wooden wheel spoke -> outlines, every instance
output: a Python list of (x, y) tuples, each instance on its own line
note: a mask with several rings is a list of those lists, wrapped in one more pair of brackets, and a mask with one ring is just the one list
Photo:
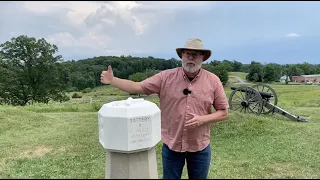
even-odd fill
[[(255, 89), (258, 91), (259, 91), (271, 94), (273, 96), (268, 99), (264, 99), (274, 105), (277, 105), (277, 96), (274, 90), (275, 89), (272, 89), (269, 85), (263, 84), (258, 84), (251, 87)], [(271, 112), (272, 110), (269, 109), (263, 106), (261, 113), (263, 114), (267, 114)]]
[[(242, 113), (252, 113), (257, 115), (261, 114), (263, 102), (262, 98), (259, 92), (255, 89), (250, 87), (245, 87), (247, 88), (235, 88), (233, 92), (230, 94), (229, 101), (230, 106), (231, 104), (231, 109), (235, 111), (238, 111)], [(237, 94), (240, 93), (241, 95)], [(241, 100), (241, 101), (238, 100), (242, 99)], [(240, 101), (241, 103), (241, 104), (239, 103)]]
[(236, 110), (244, 106), (239, 105), (241, 106), (237, 106), (239, 107), (234, 110)]
[(250, 106), (247, 108), (252, 112), (256, 114), (255, 110), (254, 112), (253, 109), (252, 110)]

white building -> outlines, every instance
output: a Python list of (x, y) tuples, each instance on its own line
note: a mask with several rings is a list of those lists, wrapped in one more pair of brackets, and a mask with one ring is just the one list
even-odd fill
[[(283, 76), (280, 78), (280, 82), (286, 82), (286, 80), (287, 76), (285, 76), (287, 75)], [(289, 75), (288, 78), (288, 82), (290, 82), (291, 81)]]

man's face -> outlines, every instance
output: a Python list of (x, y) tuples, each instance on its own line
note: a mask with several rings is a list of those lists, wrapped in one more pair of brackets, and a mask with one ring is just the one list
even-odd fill
[(186, 72), (193, 73), (197, 72), (201, 67), (202, 65), (203, 59), (204, 57), (202, 52), (201, 51), (189, 50), (183, 50), (182, 53), (182, 66)]

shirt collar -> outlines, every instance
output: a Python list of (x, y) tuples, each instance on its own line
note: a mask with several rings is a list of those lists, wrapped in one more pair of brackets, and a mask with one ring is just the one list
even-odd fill
[[(188, 78), (186, 74), (183, 69), (183, 67), (181, 67), (180, 70), (183, 78), (186, 79)], [(195, 78), (193, 79), (196, 80), (201, 76), (201, 75), (203, 71), (203, 70), (204, 69), (200, 68), (199, 72)]]

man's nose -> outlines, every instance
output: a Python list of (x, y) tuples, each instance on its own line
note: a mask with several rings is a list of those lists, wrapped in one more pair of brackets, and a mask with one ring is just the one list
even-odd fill
[(193, 54), (190, 54), (188, 58), (192, 60), (196, 59), (195, 58)]

